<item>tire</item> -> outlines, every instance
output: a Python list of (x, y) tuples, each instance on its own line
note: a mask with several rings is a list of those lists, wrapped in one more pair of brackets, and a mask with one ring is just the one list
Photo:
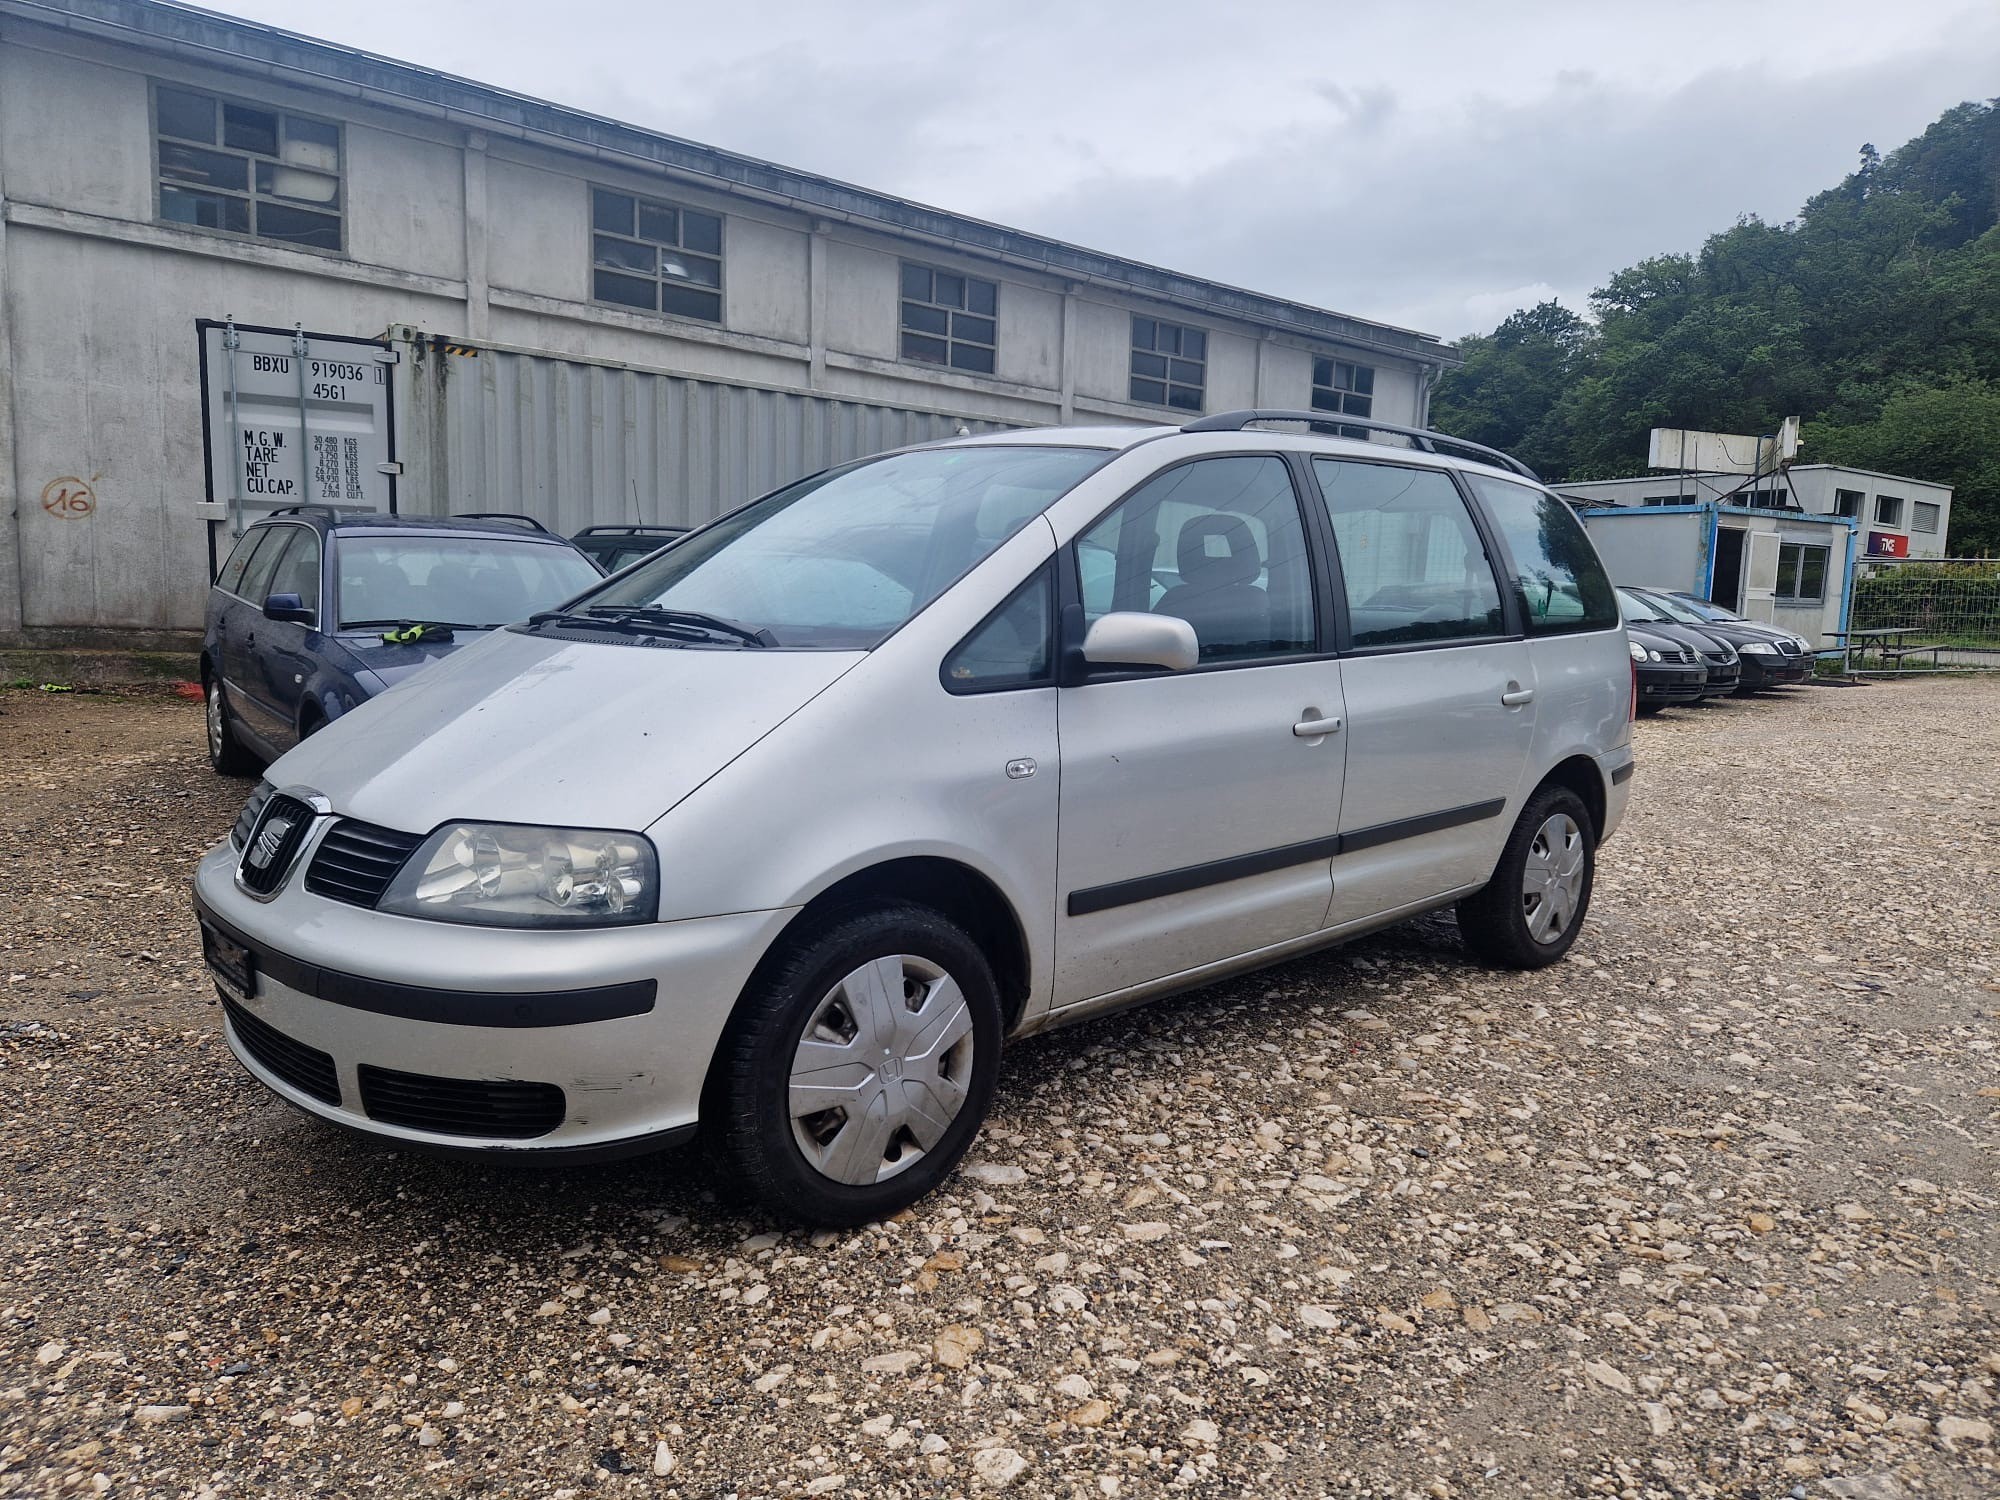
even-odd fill
[[(949, 1174), (970, 1144), (991, 1104), (1003, 1033), (998, 987), (986, 957), (964, 930), (929, 908), (898, 904), (840, 912), (767, 959), (750, 983), (718, 1051), (704, 1114), (713, 1121), (712, 1147), (721, 1160), (724, 1179), (774, 1215), (815, 1226), (850, 1226), (889, 1217), (922, 1198)], [(823, 1085), (813, 1093), (795, 1092), (795, 1071), (818, 1067)]]
[[(1474, 955), (1491, 966), (1534, 970), (1562, 959), (1574, 942), (1586, 917), (1594, 881), (1596, 838), (1592, 821), (1581, 799), (1566, 787), (1552, 786), (1539, 790), (1524, 807), (1504, 848), (1489, 885), (1458, 903), (1457, 914), (1463, 940)], [(1570, 875), (1545, 883), (1535, 872), (1550, 868)]]
[(203, 678), (207, 747), (210, 765), (217, 774), (234, 777), (248, 777), (257, 774), (263, 765), (242, 746), (236, 734), (234, 719), (223, 688), (213, 674), (205, 673)]

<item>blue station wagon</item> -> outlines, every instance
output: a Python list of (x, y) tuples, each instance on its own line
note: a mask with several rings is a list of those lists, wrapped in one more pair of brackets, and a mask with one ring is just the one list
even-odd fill
[(211, 764), (224, 775), (249, 774), (341, 714), (479, 635), (565, 601), (601, 579), (598, 570), (570, 544), (525, 518), (501, 516), (420, 517), (298, 506), (248, 526), (216, 577), (209, 599), (201, 666)]

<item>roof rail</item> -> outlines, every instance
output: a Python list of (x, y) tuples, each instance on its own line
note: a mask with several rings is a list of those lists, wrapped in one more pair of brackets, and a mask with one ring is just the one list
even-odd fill
[(682, 534), (692, 528), (678, 525), (640, 523), (636, 524), (606, 523), (588, 526), (579, 531), (575, 536), (598, 535), (621, 535)]
[(336, 518), (345, 515), (378, 513), (368, 507), (345, 507), (328, 503), (304, 503), (275, 509), (266, 513), (266, 518), (307, 513), (322, 513)]
[(1540, 484), (1540, 477), (1521, 461), (1497, 449), (1434, 431), (1376, 420), (1323, 412), (1276, 409), (1246, 409), (1213, 414), (1184, 425), (1180, 430), (1185, 433), (1236, 432), (1255, 422), (1276, 421), (1298, 422), (1319, 428), (1355, 427), (1407, 436), (1422, 451), (1434, 453), (1445, 447), (1510, 470)]
[(538, 520), (526, 514), (502, 512), (467, 512), (453, 514), (450, 519), (489, 519), (519, 522), (539, 532), (552, 535), (548, 528)]

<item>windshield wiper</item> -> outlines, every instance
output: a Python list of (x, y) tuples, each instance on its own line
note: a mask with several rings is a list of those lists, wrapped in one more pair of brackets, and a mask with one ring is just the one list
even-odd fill
[(584, 613), (595, 619), (633, 624), (658, 625), (674, 629), (704, 631), (733, 638), (747, 645), (760, 648), (776, 646), (778, 642), (768, 629), (749, 627), (738, 622), (708, 613), (647, 605), (626, 606), (588, 606)]
[(419, 619), (406, 617), (354, 620), (342, 620), (338, 629), (393, 627), (408, 629), (420, 626), (432, 630), (482, 630), (499, 628), (491, 625)]

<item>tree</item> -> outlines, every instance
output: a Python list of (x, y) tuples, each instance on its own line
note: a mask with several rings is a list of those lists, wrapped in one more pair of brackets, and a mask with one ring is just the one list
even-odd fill
[(1938, 385), (1907, 387), (1888, 398), (1875, 420), (1844, 427), (1808, 428), (1809, 455), (1816, 461), (1834, 462), (1953, 485), (1954, 491), (1946, 548), (1954, 556), (2000, 556), (2000, 382), (1957, 380)]

